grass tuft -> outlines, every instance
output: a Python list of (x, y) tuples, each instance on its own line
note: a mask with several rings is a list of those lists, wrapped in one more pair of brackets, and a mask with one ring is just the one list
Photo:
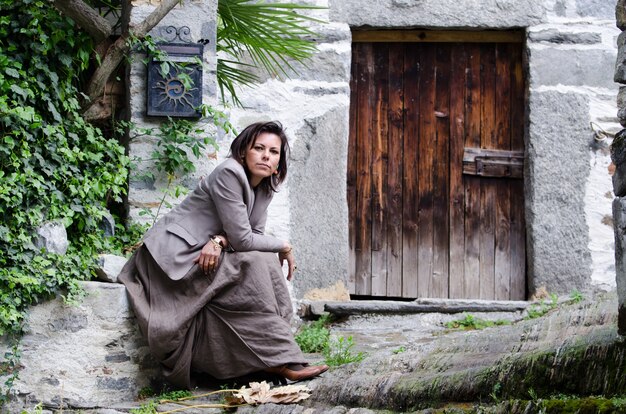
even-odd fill
[(446, 323), (445, 326), (450, 329), (471, 330), (478, 330), (495, 326), (508, 325), (512, 323), (507, 320), (497, 320), (493, 321), (477, 318), (470, 314), (466, 314), (465, 318), (451, 321)]
[(331, 337), (328, 327), (332, 322), (332, 317), (329, 315), (325, 315), (313, 322), (303, 326), (295, 336), (296, 341), (304, 353), (322, 353), (328, 366), (337, 366), (353, 362), (360, 362), (366, 357), (363, 352), (353, 352), (354, 342), (352, 336), (346, 337)]

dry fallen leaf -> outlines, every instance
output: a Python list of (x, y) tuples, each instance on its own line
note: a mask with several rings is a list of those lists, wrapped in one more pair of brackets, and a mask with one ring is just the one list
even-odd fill
[(265, 403), (286, 404), (295, 403), (309, 398), (311, 390), (307, 387), (302, 385), (290, 385), (278, 387), (271, 389), (269, 384), (265, 381), (259, 383), (254, 381), (249, 384), (250, 388), (243, 387), (237, 392), (233, 393), (233, 399), (228, 402), (234, 404), (249, 403), (247, 404), (256, 405)]

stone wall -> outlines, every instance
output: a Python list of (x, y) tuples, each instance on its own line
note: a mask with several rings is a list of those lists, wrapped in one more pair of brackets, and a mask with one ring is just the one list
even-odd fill
[(529, 294), (542, 287), (557, 293), (568, 293), (574, 288), (585, 291), (594, 288), (610, 289), (615, 287), (610, 202), (612, 198), (608, 168), (610, 162), (607, 142), (596, 142), (590, 122), (594, 122), (595, 130), (613, 132), (619, 129), (615, 113), (616, 86), (613, 82), (611, 70), (616, 53), (613, 2), (604, 0), (520, 1), (494, 0), (477, 3), (473, 1), (395, 0), (365, 2), (351, 0), (330, 2), (332, 20), (344, 22), (355, 28), (505, 29), (525, 27), (527, 34), (526, 44), (528, 83), (528, 125), (526, 137), (528, 155), (525, 182), (526, 194)]
[[(624, 141), (626, 129), (617, 134), (612, 146), (611, 155), (616, 168), (613, 178), (613, 189), (616, 197), (613, 202), (613, 209), (615, 240), (616, 279), (618, 298), (618, 330), (621, 335), (626, 335), (626, 142)], [(626, 85), (626, 0), (618, 0), (616, 8), (617, 27), (622, 31), (618, 39), (618, 55), (615, 68), (615, 81), (621, 84)], [(618, 101), (618, 114), (621, 125), (626, 128), (626, 86), (621, 86), (619, 92)]]
[(615, 288), (614, 273), (610, 177), (608, 171), (610, 160), (607, 147), (611, 140), (597, 141), (590, 123), (598, 130), (614, 133), (619, 129), (615, 108), (617, 86), (613, 81), (611, 70), (616, 55), (613, 1), (589, 1), (544, 2), (546, 14), (540, 23), (528, 28), (529, 106), (529, 125), (527, 147), (529, 166), (526, 188), (529, 238), (529, 286), (531, 290), (545, 285), (551, 291), (566, 293), (572, 289), (587, 290), (592, 287), (607, 289)]
[[(244, 88), (239, 94), (247, 110), (236, 108), (230, 110), (231, 121), (237, 130), (241, 130), (250, 123), (262, 120), (278, 120), (285, 125), (292, 149), (291, 173), (287, 183), (275, 197), (269, 212), (267, 233), (291, 241), (295, 248), (300, 268), (293, 284), (297, 296), (302, 297), (310, 289), (329, 286), (345, 279), (347, 264), (347, 207), (345, 197), (345, 184), (350, 55), (350, 35), (346, 25), (330, 24), (317, 27), (321, 36), (319, 40), (320, 52), (313, 57), (306, 68), (294, 63), (299, 77), (289, 80), (270, 79), (264, 72), (257, 72), (263, 83), (257, 88)], [(183, 7), (177, 7), (159, 26), (186, 24), (192, 28), (192, 39), (206, 38), (215, 39), (215, 1), (187, 1)], [(156, 213), (166, 185), (166, 177), (157, 175), (156, 180), (140, 179), (131, 180), (129, 199), (131, 217), (138, 221), (150, 221), (150, 215), (139, 215), (146, 210)], [(130, 73), (132, 120), (141, 126), (156, 127), (159, 120), (145, 117), (145, 66), (138, 61), (143, 57), (138, 55)], [(200, 177), (209, 173), (215, 165), (225, 159), (233, 136), (217, 135), (219, 150), (197, 160), (197, 172), (174, 183), (192, 189)], [(215, 48), (213, 40), (205, 54), (209, 69), (205, 71), (205, 104), (215, 103)], [(132, 142), (130, 147), (131, 156), (149, 158), (154, 145), (153, 137), (146, 137)], [(133, 6), (131, 21), (145, 16), (153, 6), (146, 2)], [(153, 162), (140, 163), (134, 174), (154, 170)], [(321, 18), (327, 19), (327, 11), (313, 11)], [(197, 14), (212, 16), (202, 20), (194, 18)], [(160, 213), (166, 212), (168, 208), (162, 208)], [(152, 31), (158, 33), (159, 27)]]
[[(40, 403), (46, 407), (86, 409), (96, 407), (110, 407), (124, 401), (134, 401), (142, 388), (149, 387), (156, 390), (161, 389), (162, 382), (158, 365), (152, 358), (137, 326), (135, 318), (130, 309), (124, 285), (119, 284), (92, 282), (84, 282), (84, 287), (87, 295), (80, 305), (66, 305), (61, 298), (46, 302), (31, 308), (26, 323), (26, 331), (19, 344), (20, 364), (19, 377), (11, 389), (10, 402), (3, 412), (18, 413), (27, 407), (31, 408)], [(7, 343), (0, 341), (0, 349)]]
[[(316, 39), (319, 51), (304, 65), (293, 63), (297, 74), (290, 72), (290, 78), (279, 79), (271, 77), (261, 71), (256, 72), (262, 82), (254, 88), (242, 88), (238, 94), (245, 108), (233, 108), (229, 111), (232, 123), (239, 130), (253, 122), (265, 120), (278, 120), (285, 126), (292, 150), (287, 181), (276, 195), (269, 209), (267, 233), (292, 242), (299, 267), (292, 284), (294, 296), (302, 298), (322, 289), (346, 284), (348, 260), (348, 221), (346, 188), (351, 40), (349, 28), (345, 23), (331, 22), (327, 24), (313, 24), (313, 29), (320, 35)], [(228, 136), (220, 142), (219, 161), (226, 157), (232, 137)], [(308, 14), (325, 21), (329, 20), (329, 9), (309, 10)], [(299, 1), (299, 3), (328, 6), (325, 0)]]
[[(612, 69), (617, 53), (615, 45), (619, 31), (615, 26), (615, 0), (490, 0), (477, 3), (472, 0), (300, 0), (299, 3), (327, 7), (307, 13), (329, 22), (325, 24), (311, 23), (319, 50), (305, 66), (294, 64), (297, 72), (288, 78), (278, 79), (259, 72), (261, 82), (257, 87), (240, 89), (239, 96), (245, 108), (229, 108), (230, 119), (238, 130), (255, 121), (275, 119), (285, 124), (293, 149), (290, 176), (270, 207), (267, 229), (269, 233), (292, 241), (300, 264), (293, 286), (296, 297), (306, 297), (312, 290), (346, 283), (348, 268), (348, 221), (345, 188), (346, 183), (351, 45), (351, 29), (474, 29), (526, 29), (527, 111), (527, 130), (526, 208), (527, 214), (529, 297), (539, 288), (566, 295), (574, 288), (581, 290), (611, 289), (615, 287), (614, 246), (611, 205), (613, 197), (609, 172), (610, 158), (608, 148), (611, 134), (621, 129), (616, 114), (617, 85), (613, 81)], [(164, 183), (162, 178), (156, 182), (132, 181), (130, 201), (135, 218), (142, 207), (155, 207), (161, 196), (158, 190)], [(217, 163), (225, 158), (232, 136), (220, 136), (220, 150), (203, 159), (196, 174), (183, 180), (183, 184), (190, 188)], [(131, 148), (133, 153), (147, 154), (152, 143), (136, 141)], [(134, 65), (130, 83), (143, 85), (141, 66)], [(133, 105), (133, 115), (140, 119), (143, 106), (139, 97)], [(200, 7), (198, 2), (190, 2), (191, 7)]]
[[(157, 41), (172, 41), (178, 43), (185, 41), (194, 43), (204, 39), (209, 41), (204, 46), (203, 61), (204, 65), (202, 90), (203, 94), (202, 103), (213, 105), (216, 101), (216, 78), (215, 74), (216, 60), (215, 49), (217, 0), (184, 0), (169, 13), (149, 34)], [(152, 154), (156, 142), (154, 134), (145, 134), (129, 141), (129, 154), (135, 161), (136, 166), (131, 173), (128, 200), (131, 217), (139, 222), (150, 222), (159, 209), (162, 214), (168, 210), (167, 205), (160, 206), (169, 178), (156, 170)], [(137, 51), (132, 55), (128, 73), (129, 119), (138, 128), (157, 129), (166, 117), (148, 117), (146, 108), (147, 94), (147, 76), (146, 55)], [(204, 156), (195, 160), (196, 171), (186, 176), (175, 179), (169, 188), (179, 185), (193, 190), (200, 177), (208, 174), (216, 164), (213, 147), (207, 147), (208, 156)], [(140, 22), (156, 8), (161, 0), (139, 0), (131, 2), (128, 18), (131, 25)], [(177, 29), (185, 27), (189, 28), (189, 34), (174, 39), (166, 30), (171, 26)], [(215, 128), (205, 122), (199, 122), (197, 126), (210, 136), (216, 136)], [(180, 201), (172, 197), (167, 195), (166, 200), (173, 203)], [(145, 172), (154, 173), (154, 179), (144, 177)], [(135, 133), (131, 132), (131, 138)]]

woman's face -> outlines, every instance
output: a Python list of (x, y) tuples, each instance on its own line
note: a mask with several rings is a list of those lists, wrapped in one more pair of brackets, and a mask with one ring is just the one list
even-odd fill
[(250, 173), (250, 181), (252, 186), (255, 187), (261, 182), (263, 178), (270, 177), (277, 169), (280, 161), (281, 145), (281, 140), (278, 135), (268, 132), (264, 132), (259, 135), (251, 146), (247, 150), (245, 156), (245, 164)]

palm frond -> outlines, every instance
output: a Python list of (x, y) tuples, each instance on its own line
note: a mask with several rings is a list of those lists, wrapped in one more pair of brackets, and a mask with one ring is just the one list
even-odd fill
[(223, 101), (226, 90), (231, 97), (232, 103), (241, 107), (242, 103), (237, 96), (236, 90), (236, 86), (251, 86), (259, 80), (255, 75), (236, 66), (239, 62), (222, 59), (217, 59), (217, 81)]
[(241, 104), (234, 91), (234, 84), (248, 86), (254, 83), (256, 77), (244, 68), (252, 65), (242, 63), (248, 55), (253, 67), (265, 69), (270, 75), (278, 77), (282, 76), (289, 77), (289, 72), (296, 73), (291, 61), (302, 63), (317, 50), (315, 42), (307, 39), (317, 36), (315, 32), (306, 27), (306, 23), (315, 22), (324, 23), (320, 20), (297, 13), (299, 10), (318, 9), (322, 7), (303, 5), (244, 0), (218, 0), (217, 51), (227, 55), (230, 60), (218, 59), (217, 78), (223, 101), (225, 91), (230, 92), (234, 103)]

